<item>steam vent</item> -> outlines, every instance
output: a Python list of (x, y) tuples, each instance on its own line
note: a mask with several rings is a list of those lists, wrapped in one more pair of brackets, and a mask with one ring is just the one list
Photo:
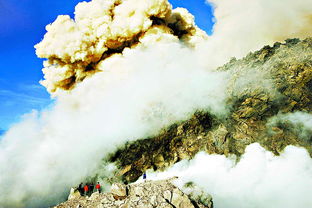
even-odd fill
[[(312, 208), (312, 164), (312, 0), (237, 0), (233, 1), (217, 0), (195, 1), (159, 0), (91, 0), (78, 3), (74, 10), (74, 15), (58, 15), (46, 28), (45, 34), (34, 47), (37, 57), (43, 59), (42, 77), (40, 83), (50, 95), (49, 104), (44, 108), (25, 115), (0, 137), (0, 208), (172, 208)], [(204, 9), (212, 16), (202, 21)], [(212, 22), (209, 31), (204, 24), (206, 20)], [(5, 91), (0, 89), (0, 96)]]

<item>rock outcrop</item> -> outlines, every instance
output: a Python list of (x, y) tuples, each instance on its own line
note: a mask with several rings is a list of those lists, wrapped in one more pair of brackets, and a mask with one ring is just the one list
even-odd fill
[(125, 208), (197, 208), (213, 208), (212, 198), (208, 195), (202, 203), (199, 198), (193, 197), (192, 199), (173, 184), (172, 182), (173, 178), (172, 179), (156, 181), (148, 181), (141, 183), (127, 185), (117, 184), (112, 184), (112, 191), (109, 193), (94, 193), (89, 197), (79, 196), (72, 191), (69, 197), (68, 201), (54, 207), (55, 208)]

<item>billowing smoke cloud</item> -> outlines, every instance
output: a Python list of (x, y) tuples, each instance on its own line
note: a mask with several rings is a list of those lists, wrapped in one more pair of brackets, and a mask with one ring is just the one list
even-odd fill
[(70, 19), (67, 15), (60, 16), (50, 25), (46, 26), (47, 32), (43, 40), (35, 46), (37, 55), (42, 58), (48, 58), (44, 65), (43, 71), (45, 75), (45, 80), (41, 82), (50, 92), (54, 92), (57, 88), (66, 89), (71, 89), (76, 82), (80, 82), (86, 77), (104, 69), (99, 62), (108, 58), (113, 54), (122, 52), (125, 47), (134, 47), (141, 43), (151, 44), (150, 41), (155, 42), (165, 38), (173, 39), (178, 38), (192, 44), (197, 38), (201, 39), (206, 38), (206, 34), (194, 25), (194, 17), (184, 9), (179, 8), (175, 10), (171, 11), (171, 5), (165, 0), (138, 1), (134, 0), (92, 0), (94, 1), (80, 3), (76, 6), (75, 13), (75, 20)]
[(159, 179), (174, 176), (178, 176), (177, 185), (186, 190), (184, 184), (192, 182), (213, 196), (214, 206), (217, 208), (225, 208), (229, 207), (236, 208), (258, 208), (262, 207), (275, 208), (284, 208), (303, 207), (307, 208), (312, 206), (312, 201), (309, 190), (312, 185), (312, 160), (306, 150), (298, 147), (290, 146), (286, 147), (284, 153), (280, 156), (275, 156), (270, 152), (263, 149), (259, 144), (255, 143), (248, 146), (245, 153), (237, 164), (235, 158), (230, 159), (222, 155), (209, 155), (203, 152), (197, 154), (193, 160), (189, 161), (181, 161), (165, 172), (159, 173), (148, 173), (149, 178), (154, 179)]
[[(84, 2), (77, 5), (75, 13), (75, 20), (71, 20), (68, 16), (59, 16), (53, 24), (47, 26), (47, 33), (42, 41), (36, 47), (38, 56), (46, 59), (43, 70), (45, 79), (41, 82), (56, 98), (55, 106), (40, 113), (34, 112), (25, 116), (24, 120), (9, 130), (0, 142), (0, 188), (5, 191), (0, 195), (0, 207), (44, 207), (63, 200), (69, 187), (76, 185), (93, 172), (104, 156), (126, 141), (141, 138), (155, 134), (162, 128), (176, 121), (185, 119), (197, 109), (205, 109), (218, 116), (226, 115), (226, 88), (230, 73), (214, 71), (214, 67), (224, 62), (230, 56), (240, 55), (276, 40), (273, 36), (268, 35), (272, 29), (268, 26), (261, 30), (261, 35), (249, 37), (246, 31), (252, 31), (258, 29), (252, 24), (246, 24), (243, 20), (227, 31), (223, 28), (232, 21), (229, 14), (225, 19), (220, 11), (233, 11), (224, 0), (217, 4), (215, 34), (209, 38), (205, 33), (195, 26), (193, 16), (184, 9), (171, 10), (171, 5), (165, 0), (94, 0), (88, 3)], [(289, 9), (294, 4), (295, 16), (287, 19), (289, 25), (297, 25), (298, 21), (304, 25), (300, 18), (308, 16), (309, 0), (296, 4), (289, 1), (280, 6)], [(282, 38), (302, 34), (302, 27), (293, 26), (291, 30), (280, 31)], [(264, 22), (273, 25), (280, 20), (280, 16), (274, 16), (275, 10), (270, 9), (264, 13), (272, 19)], [(241, 1), (234, 8), (255, 9), (253, 4)], [(244, 14), (246, 20), (251, 17), (248, 12), (239, 12), (239, 16)], [(245, 28), (240, 32), (234, 28)], [(301, 4), (303, 13), (298, 12)], [(254, 19), (256, 24), (261, 19)], [(276, 5), (283, 4), (279, 0)], [(236, 32), (242, 34), (233, 36)]]

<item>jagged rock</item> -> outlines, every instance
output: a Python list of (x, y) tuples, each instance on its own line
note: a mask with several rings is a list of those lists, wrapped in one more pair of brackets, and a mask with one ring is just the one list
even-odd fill
[(88, 196), (87, 200), (91, 201), (95, 201), (96, 200), (100, 197), (100, 193), (98, 192), (93, 193), (89, 198)]
[(173, 207), (181, 208), (185, 208), (194, 207), (189, 198), (178, 189), (174, 189), (172, 193), (171, 201), (168, 201), (173, 205), (175, 206)]
[(212, 196), (204, 191), (203, 189), (195, 185), (194, 183), (190, 182), (185, 184), (183, 189), (185, 193), (187, 193), (190, 198), (192, 201), (196, 201), (201, 203), (197, 205), (199, 206), (197, 207), (201, 207), (203, 205), (207, 207), (213, 207), (213, 203)]
[(111, 188), (111, 192), (116, 200), (123, 199), (127, 196), (127, 187), (123, 184), (119, 183), (116, 183), (112, 184)]
[(78, 198), (81, 196), (80, 192), (76, 189), (75, 188), (71, 188), (70, 193), (68, 197), (68, 200)]
[[(207, 206), (198, 201), (191, 199), (172, 183), (173, 178), (168, 180), (152, 181), (148, 181), (141, 183), (127, 185), (127, 186), (119, 184), (120, 185), (115, 185), (112, 189), (115, 193), (94, 193), (89, 197), (80, 197), (72, 198), (65, 202), (59, 205), (55, 206), (55, 208), (74, 208), (78, 207), (85, 208), (89, 207), (104, 208), (171, 208), (212, 208), (212, 206)], [(129, 191), (125, 198), (117, 200), (114, 198), (114, 194), (123, 195), (127, 187)]]

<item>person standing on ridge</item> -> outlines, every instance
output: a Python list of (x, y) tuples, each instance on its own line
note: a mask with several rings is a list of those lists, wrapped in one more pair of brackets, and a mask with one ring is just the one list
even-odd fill
[(92, 182), (89, 186), (89, 195), (91, 195), (93, 193), (94, 189), (94, 184)]
[(77, 190), (78, 190), (81, 196), (83, 196), (83, 191), (84, 193), (83, 189), (83, 185), (84, 184), (80, 183)]
[(84, 187), (84, 196), (87, 196), (89, 189), (88, 185), (87, 183)]
[(143, 175), (143, 180), (146, 181), (147, 175), (146, 177), (146, 172), (144, 172)]
[(98, 192), (101, 193), (101, 186), (98, 181), (95, 187)]

